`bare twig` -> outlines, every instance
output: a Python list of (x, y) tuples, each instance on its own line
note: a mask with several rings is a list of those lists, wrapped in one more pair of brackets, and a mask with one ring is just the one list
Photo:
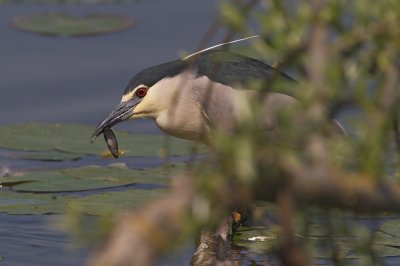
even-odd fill
[(96, 266), (141, 266), (152, 265), (159, 255), (172, 246), (179, 236), (183, 235), (185, 219), (190, 213), (190, 208), (193, 201), (194, 194), (193, 185), (189, 181), (182, 179), (180, 183), (175, 187), (171, 191), (165, 198), (154, 202), (139, 211), (127, 213), (121, 216), (108, 240), (103, 246), (99, 247), (90, 260), (89, 265)]

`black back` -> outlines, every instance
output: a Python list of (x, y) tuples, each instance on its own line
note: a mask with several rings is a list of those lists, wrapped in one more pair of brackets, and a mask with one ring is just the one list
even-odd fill
[(209, 50), (201, 53), (185, 60), (181, 59), (172, 61), (144, 69), (132, 78), (124, 92), (124, 95), (141, 84), (151, 87), (160, 80), (167, 77), (173, 77), (187, 70), (192, 70), (198, 77), (206, 76), (211, 80), (226, 85), (233, 86), (239, 84), (245, 85), (247, 83), (257, 80), (262, 80), (268, 82), (275, 78), (282, 78), (287, 80), (294, 81), (291, 77), (267, 64), (258, 60), (228, 51), (220, 50)]

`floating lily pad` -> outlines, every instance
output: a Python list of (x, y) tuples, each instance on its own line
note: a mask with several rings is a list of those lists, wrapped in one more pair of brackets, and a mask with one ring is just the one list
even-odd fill
[(90, 14), (82, 17), (78, 17), (68, 13), (56, 12), (49, 12), (45, 13), (42, 13), (24, 16), (15, 17), (10, 23), (16, 28), (32, 32), (42, 34), (58, 36), (78, 36), (103, 34), (117, 31), (128, 28), (134, 24), (132, 18), (125, 16), (110, 14)]
[(6, 177), (1, 179), (2, 186), (8, 186), (9, 183), (16, 184), (13, 189), (17, 191), (41, 193), (60, 192), (66, 192), (83, 191), (97, 189), (117, 187), (125, 185), (138, 183), (157, 184), (162, 184), (166, 182), (165, 174), (168, 169), (161, 167), (143, 170), (136, 170), (119, 167), (110, 167), (87, 166), (83, 167), (62, 170), (40, 171), (29, 172), (23, 175)]
[(50, 161), (68, 161), (81, 159), (82, 155), (71, 153), (62, 152), (56, 151), (46, 151), (44, 152), (37, 152), (22, 154), (23, 155), (18, 155), (18, 158), (31, 160)]
[[(361, 258), (365, 255), (360, 252), (360, 247), (364, 246), (373, 233), (364, 227), (357, 227), (357, 229), (352, 231), (351, 235), (329, 235), (324, 225), (318, 224), (314, 224), (309, 228), (310, 232), (307, 243), (313, 258), (328, 259), (333, 257), (345, 259), (354, 259)], [(233, 237), (233, 245), (245, 248), (254, 252), (274, 252), (274, 248), (279, 244), (279, 226), (273, 226), (268, 228), (264, 227), (240, 227)], [(379, 231), (374, 234), (372, 249), (378, 257), (400, 256), (400, 219), (394, 219), (386, 222), (380, 227)], [(300, 241), (305, 240), (305, 237), (297, 234), (297, 239)], [(331, 249), (333, 243), (335, 250)]]
[(82, 213), (94, 215), (111, 215), (118, 211), (140, 207), (146, 202), (150, 201), (164, 194), (165, 190), (161, 189), (157, 189), (153, 190), (129, 190), (118, 192), (106, 192), (84, 197), (74, 197), (67, 195), (38, 194), (30, 193), (23, 193), (23, 194), (7, 190), (0, 190), (0, 212), (4, 212), (10, 214), (55, 214), (64, 213), (69, 210), (78, 210)]
[[(63, 213), (67, 210), (77, 210), (82, 213), (97, 215), (109, 215), (118, 210), (141, 206), (144, 202), (164, 194), (165, 189), (131, 189), (119, 190), (126, 185), (142, 183), (143, 184), (166, 184), (168, 175), (173, 175), (175, 171), (181, 171), (184, 164), (177, 164), (175, 165), (167, 165), (154, 168), (141, 170), (135, 169), (130, 169), (125, 166), (118, 165), (106, 167), (92, 166), (58, 170), (45, 170), (29, 172), (25, 174), (1, 178), (1, 186), (6, 187), (0, 190), (0, 212), (5, 212), (11, 214), (33, 214), (56, 213)], [(97, 192), (101, 189), (109, 189), (118, 187), (118, 191), (109, 191)], [(87, 191), (96, 191), (96, 194), (87, 195)], [(13, 190), (5, 188), (11, 186)]]
[(50, 194), (40, 194), (26, 193), (22, 194), (8, 190), (0, 190), (0, 212), (11, 214), (41, 214), (60, 213), (64, 213), (66, 205), (70, 197), (66, 196), (62, 197), (57, 197)]
[(237, 246), (243, 246), (247, 248), (256, 250), (261, 251), (269, 251), (276, 245), (278, 236), (277, 234), (265, 227), (240, 227), (233, 236), (233, 244)]
[[(18, 150), (33, 151), (57, 151), (67, 153), (72, 153), (76, 155), (92, 154), (99, 155), (108, 150), (103, 138), (96, 139), (94, 143), (90, 143), (90, 137), (95, 127), (81, 125), (61, 124), (20, 124), (8, 126), (0, 126), (0, 147)], [(164, 150), (166, 137), (161, 135), (149, 135), (131, 134), (125, 131), (115, 131), (116, 136), (123, 156), (151, 156), (174, 155), (187, 155), (194, 144), (193, 142), (178, 139), (174, 138), (170, 138), (170, 151)], [(54, 158), (54, 154), (50, 153), (49, 159)], [(41, 159), (47, 159), (42, 154)]]
[(378, 252), (384, 256), (400, 256), (400, 219), (392, 219), (383, 223), (376, 234), (376, 248)]
[(129, 190), (118, 192), (113, 192), (101, 193), (84, 197), (78, 198), (73, 200), (68, 203), (68, 209), (79, 210), (79, 212), (92, 215), (111, 215), (117, 211), (120, 211), (126, 209), (133, 209), (141, 207), (145, 203), (149, 201), (153, 200), (161, 196), (165, 195), (165, 190), (161, 189), (154, 189), (150, 190)]

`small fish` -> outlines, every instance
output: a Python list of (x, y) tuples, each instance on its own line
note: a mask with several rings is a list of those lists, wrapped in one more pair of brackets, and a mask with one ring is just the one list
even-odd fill
[(118, 158), (119, 154), (118, 147), (118, 143), (115, 135), (113, 131), (109, 128), (104, 128), (103, 131), (104, 138), (109, 149), (114, 158)]

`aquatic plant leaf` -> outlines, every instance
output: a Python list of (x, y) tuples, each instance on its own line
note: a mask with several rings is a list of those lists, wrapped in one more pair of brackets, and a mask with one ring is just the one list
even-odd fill
[(70, 195), (39, 194), (33, 193), (20, 193), (9, 190), (0, 190), (0, 212), (11, 214), (57, 214), (64, 213), (71, 210), (77, 210), (81, 213), (95, 215), (111, 215), (119, 211), (140, 207), (145, 203), (163, 195), (165, 190), (161, 189), (147, 190), (139, 190), (129, 189), (129, 190), (114, 192), (105, 192), (94, 195), (79, 197), (74, 197)]
[[(188, 155), (191, 149), (195, 144), (192, 142), (171, 137), (167, 137), (160, 135), (150, 135), (128, 134), (127, 132), (119, 131), (115, 131), (119, 147), (122, 152), (122, 156), (153, 156), (164, 157), (170, 155)], [(94, 154), (101, 154), (101, 152), (108, 149), (105, 142), (102, 138), (98, 138), (92, 144), (88, 144), (87, 139), (65, 139), (61, 142), (57, 143), (54, 147), (58, 150), (66, 152)], [(165, 147), (166, 141), (170, 141), (168, 149)], [(203, 145), (201, 152), (205, 150)]]
[[(81, 155), (90, 154), (99, 155), (108, 150), (106, 144), (102, 138), (98, 138), (91, 144), (90, 137), (95, 126), (76, 125), (68, 124), (20, 124), (8, 126), (0, 126), (0, 147), (10, 149), (30, 151), (56, 151)], [(115, 131), (119, 146), (122, 152), (121, 156), (155, 156), (178, 155), (188, 155), (195, 144), (192, 142), (169, 137), (170, 145), (170, 149), (165, 149), (166, 137), (161, 135), (149, 135), (131, 134), (125, 131)], [(44, 154), (39, 157), (43, 160), (55, 158), (55, 155), (50, 152), (47, 159)], [(205, 149), (203, 145), (200, 151), (204, 152)]]
[[(22, 182), (12, 188), (17, 191), (43, 193), (56, 192), (69, 192), (118, 187), (123, 185), (139, 183), (156, 184), (161, 184), (166, 183), (165, 172), (162, 167), (145, 170), (138, 170), (119, 167), (110, 167), (87, 166), (83, 167), (60, 170), (50, 170), (29, 172), (23, 175), (6, 177), (1, 179), (1, 183), (16, 182)], [(30, 182), (24, 182), (21, 181), (32, 181)]]
[(128, 190), (117, 192), (110, 192), (100, 193), (84, 197), (77, 198), (69, 202), (68, 201), (67, 210), (71, 210), (78, 211), (82, 213), (93, 215), (111, 215), (120, 210), (133, 209), (141, 207), (145, 203), (155, 199), (165, 194), (165, 190), (161, 189), (154, 189), (148, 190), (142, 189), (140, 190)]
[[(319, 224), (312, 224), (309, 229), (310, 233), (307, 242), (309, 249), (313, 258), (318, 259), (330, 259), (334, 257), (344, 259), (359, 259), (366, 255), (359, 251), (365, 249), (364, 245), (368, 240), (372, 232), (366, 228), (360, 227), (355, 230), (351, 236), (339, 235), (332, 236), (328, 234), (325, 228)], [(240, 227), (237, 232), (233, 235), (233, 247), (239, 247), (249, 253), (273, 252), (274, 248), (279, 242), (279, 225), (267, 227)], [(371, 248), (378, 257), (400, 256), (400, 219), (386, 221), (375, 235), (374, 240)], [(305, 240), (305, 237), (298, 234), (296, 236), (299, 241)]]
[(274, 230), (271, 230), (265, 227), (245, 227), (243, 226), (238, 228), (238, 229), (233, 236), (233, 244), (237, 246), (243, 246), (247, 248), (256, 250), (261, 251), (269, 251), (276, 245), (278, 236)]
[(0, 126), (0, 146), (4, 148), (14, 149), (21, 150), (29, 150), (34, 151), (39, 150), (44, 151), (48, 151), (53, 149), (53, 136), (56, 135), (61, 128), (61, 125), (56, 125), (56, 124), (45, 126), (42, 124), (17, 124), (19, 125), (4, 126)]
[(82, 153), (81, 155), (72, 153), (68, 153), (56, 151), (47, 151), (43, 152), (35, 152), (22, 154), (17, 156), (18, 158), (30, 160), (49, 161), (66, 161), (77, 160), (81, 158), (82, 158)]
[(390, 219), (383, 223), (380, 227), (375, 236), (375, 245), (374, 247), (377, 251), (380, 256), (400, 256), (400, 219)]
[(0, 212), (11, 214), (48, 214), (63, 213), (65, 209), (69, 196), (64, 196), (60, 197), (50, 194), (19, 193), (9, 190), (0, 189)]
[(84, 16), (78, 17), (68, 13), (62, 12), (47, 12), (45, 13), (41, 13), (16, 17), (12, 19), (11, 24), (16, 28), (35, 33), (57, 36), (78, 36), (103, 34), (117, 31), (131, 27), (133, 24), (132, 18), (126, 16), (109, 14), (91, 14)]

